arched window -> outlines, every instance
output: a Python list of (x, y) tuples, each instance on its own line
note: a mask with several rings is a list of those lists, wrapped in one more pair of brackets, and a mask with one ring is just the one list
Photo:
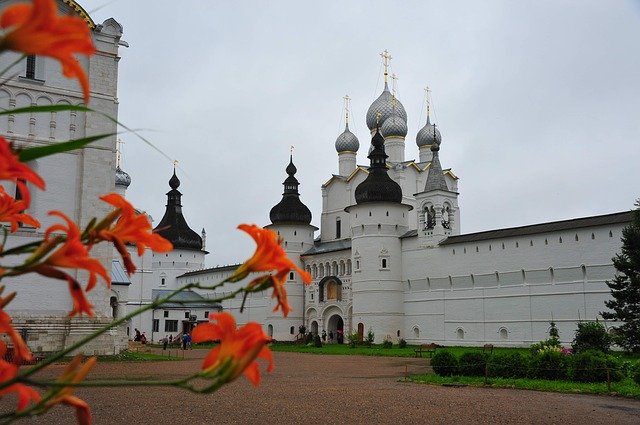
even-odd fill
[(465, 333), (465, 332), (462, 328), (458, 328), (456, 332), (457, 336), (457, 338), (461, 340), (464, 339)]
[(444, 205), (442, 209), (442, 219), (441, 223), (444, 229), (450, 229), (450, 208), (448, 205)]
[(429, 205), (425, 206), (425, 230), (429, 229), (433, 229), (435, 226), (435, 221), (436, 217), (435, 212), (433, 205), (429, 206), (427, 206)]
[(505, 328), (501, 328), (499, 331), (500, 339), (503, 340), (507, 340), (508, 338), (508, 330)]
[(413, 329), (413, 334), (415, 338), (419, 338), (420, 334), (420, 330), (418, 326), (415, 326)]

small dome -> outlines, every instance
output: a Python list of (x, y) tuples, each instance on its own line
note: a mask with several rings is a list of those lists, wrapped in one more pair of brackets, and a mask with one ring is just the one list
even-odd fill
[(293, 163), (291, 157), (290, 162), (286, 168), (288, 176), (283, 183), (285, 189), (281, 201), (272, 208), (270, 212), (270, 219), (273, 224), (310, 224), (312, 217), (311, 213), (307, 206), (303, 204), (299, 198), (299, 193), (298, 191), (299, 183), (295, 176), (297, 169)]
[(118, 166), (116, 169), (115, 178), (115, 185), (117, 186), (121, 186), (128, 187), (131, 183), (131, 178), (129, 174), (124, 171)]
[(435, 137), (434, 134), (434, 126), (430, 122), (429, 116), (427, 122), (423, 128), (418, 131), (416, 138), (416, 143), (418, 147), (427, 146), (432, 145), (434, 141), (439, 145), (442, 139), (441, 134), (437, 127), (435, 127)]
[(379, 113), (381, 114), (379, 122), (382, 124), (391, 116), (395, 113), (400, 116), (406, 125), (407, 117), (406, 112), (401, 102), (397, 99), (393, 100), (394, 98), (393, 94), (389, 91), (387, 83), (381, 95), (372, 103), (367, 112), (366, 117), (366, 122), (369, 130), (375, 129), (377, 125), (377, 119), (376, 114)]
[(384, 138), (393, 137), (406, 137), (408, 130), (406, 122), (398, 114), (394, 114), (385, 120), (380, 130)]
[(359, 141), (357, 137), (349, 130), (348, 124), (346, 124), (344, 132), (340, 134), (336, 140), (335, 145), (336, 150), (338, 153), (348, 151), (353, 152), (357, 152), (359, 148)]
[(387, 172), (386, 163), (387, 156), (384, 149), (384, 139), (377, 130), (372, 139), (372, 145), (373, 149), (369, 155), (370, 163), (369, 173), (364, 181), (357, 186), (355, 192), (355, 200), (357, 204), (376, 202), (386, 202), (401, 203), (402, 199), (402, 190), (399, 184), (390, 178)]

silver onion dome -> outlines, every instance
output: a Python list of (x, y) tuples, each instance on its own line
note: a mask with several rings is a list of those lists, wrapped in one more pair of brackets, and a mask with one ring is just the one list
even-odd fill
[(115, 176), (115, 185), (117, 186), (121, 186), (128, 187), (131, 183), (131, 178), (129, 174), (124, 171), (118, 166), (117, 165)]
[(441, 133), (436, 126), (434, 135), (434, 126), (430, 122), (429, 116), (427, 117), (427, 121), (425, 125), (417, 134), (416, 139), (416, 143), (418, 147), (433, 145), (435, 139), (435, 141), (438, 145), (441, 144)]
[(375, 129), (378, 123), (377, 117), (377, 113), (381, 113), (379, 121), (380, 124), (384, 123), (390, 116), (394, 115), (394, 112), (401, 117), (406, 124), (407, 118), (407, 114), (402, 104), (399, 100), (394, 98), (393, 94), (389, 91), (387, 82), (385, 84), (384, 90), (381, 94), (370, 106), (366, 115), (366, 122), (369, 130)]
[(384, 138), (393, 137), (405, 137), (408, 131), (406, 122), (396, 113), (385, 120), (380, 130), (380, 131)]
[(359, 148), (359, 141), (357, 137), (350, 131), (347, 122), (344, 132), (340, 134), (336, 140), (335, 145), (336, 150), (338, 153), (347, 151), (350, 152), (357, 152)]

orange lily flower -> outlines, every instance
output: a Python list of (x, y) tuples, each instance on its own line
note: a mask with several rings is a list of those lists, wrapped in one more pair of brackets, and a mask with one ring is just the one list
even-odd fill
[[(14, 360), (17, 365), (23, 361), (31, 361), (33, 357), (28, 347), (20, 335), (12, 325), (12, 318), (4, 311), (4, 307), (15, 297), (16, 293), (14, 292), (4, 297), (0, 297), (0, 332), (6, 333), (10, 338), (13, 345), (14, 353)], [(0, 295), (4, 290), (4, 286), (0, 286)], [(2, 343), (2, 347), (4, 347), (4, 343)], [(0, 358), (4, 356), (3, 353)]]
[(212, 372), (228, 363), (228, 369), (223, 376), (224, 382), (231, 382), (243, 373), (254, 386), (258, 386), (260, 382), (260, 372), (256, 359), (261, 358), (268, 361), (268, 372), (273, 371), (273, 361), (271, 353), (266, 344), (272, 340), (263, 331), (259, 323), (251, 322), (237, 329), (236, 322), (232, 315), (225, 312), (210, 315), (210, 322), (201, 324), (194, 328), (192, 336), (194, 342), (213, 341), (220, 341), (219, 345), (212, 349), (205, 359), (202, 365), (204, 372)]
[(40, 227), (40, 223), (31, 216), (22, 212), (26, 209), (26, 203), (22, 200), (15, 200), (14, 198), (7, 194), (3, 186), (0, 186), (0, 222), (7, 222), (11, 224), (11, 232), (17, 231), (20, 222), (26, 224), (36, 227)]
[[(231, 281), (237, 281), (242, 279), (252, 272), (265, 272), (274, 271), (275, 275), (270, 277), (273, 289), (272, 298), (277, 298), (278, 302), (273, 311), (282, 308), (283, 314), (285, 318), (291, 310), (287, 300), (287, 294), (284, 286), (288, 275), (292, 269), (299, 273), (304, 283), (308, 285), (311, 281), (311, 276), (291, 261), (282, 247), (281, 242), (276, 233), (268, 229), (264, 229), (254, 225), (241, 224), (237, 227), (246, 232), (255, 240), (257, 247), (253, 256), (239, 267), (229, 279)], [(250, 288), (264, 278), (257, 278), (249, 284)]]
[(48, 214), (63, 218), (68, 225), (58, 224), (49, 227), (45, 233), (45, 241), (31, 256), (36, 258), (46, 254), (51, 248), (59, 243), (59, 237), (51, 237), (52, 232), (61, 231), (67, 234), (63, 244), (52, 253), (40, 264), (33, 266), (32, 270), (44, 276), (68, 281), (70, 292), (74, 301), (74, 307), (70, 315), (86, 313), (93, 317), (92, 305), (88, 302), (80, 285), (72, 276), (57, 268), (83, 269), (89, 272), (89, 279), (85, 291), (90, 291), (95, 285), (99, 275), (110, 288), (110, 278), (106, 270), (98, 259), (89, 257), (88, 249), (82, 242), (80, 238), (80, 228), (64, 214), (58, 211), (53, 211)]
[(0, 180), (10, 180), (16, 182), (26, 209), (30, 204), (30, 194), (25, 182), (30, 182), (40, 189), (44, 190), (45, 186), (44, 180), (28, 166), (20, 161), (8, 142), (4, 138), (0, 137)]
[(52, 57), (61, 63), (64, 76), (70, 78), (77, 78), (83, 91), (85, 104), (89, 102), (89, 80), (78, 60), (72, 55), (77, 54), (92, 55), (95, 51), (88, 25), (81, 18), (73, 16), (57, 16), (58, 8), (55, 0), (33, 0), (33, 5), (26, 3), (20, 3), (7, 7), (0, 17), (0, 27), (9, 30), (4, 37), (0, 39), (0, 51), (7, 50), (13, 50), (29, 55), (40, 55)]
[[(88, 403), (72, 395), (75, 388), (74, 386), (68, 386), (60, 389), (53, 389), (54, 395), (50, 400), (46, 402), (45, 407), (47, 409), (58, 404), (63, 404), (75, 407), (76, 411), (76, 416), (80, 424), (91, 424), (91, 414)], [(65, 371), (56, 381), (63, 384), (76, 384), (82, 381), (96, 362), (98, 360), (94, 357), (91, 357), (81, 366), (83, 355), (78, 353), (74, 358)]]
[[(34, 389), (26, 385), (19, 383), (15, 383), (0, 390), (0, 397), (10, 393), (17, 393), (18, 398), (17, 411), (21, 411), (27, 407), (30, 401), (37, 403), (41, 400), (40, 394)], [(5, 382), (16, 377), (18, 370), (18, 366), (15, 365), (2, 360), (2, 358), (6, 352), (6, 348), (3, 343), (0, 343), (0, 382)]]
[(121, 196), (114, 193), (103, 195), (100, 199), (110, 204), (116, 208), (120, 215), (120, 217), (113, 226), (102, 230), (98, 230), (95, 236), (97, 239), (111, 241), (118, 251), (124, 261), (126, 270), (130, 274), (134, 273), (136, 269), (125, 246), (126, 243), (135, 243), (137, 247), (138, 255), (142, 256), (146, 247), (148, 247), (156, 252), (168, 252), (173, 249), (173, 245), (168, 241), (158, 234), (153, 233), (152, 227), (148, 217), (144, 214), (137, 213), (132, 205)]

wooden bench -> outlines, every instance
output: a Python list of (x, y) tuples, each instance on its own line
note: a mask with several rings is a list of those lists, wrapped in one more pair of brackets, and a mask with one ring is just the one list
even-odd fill
[(423, 344), (414, 349), (415, 355), (415, 357), (422, 357), (422, 352), (426, 353), (430, 357), (435, 353), (438, 346), (438, 345), (434, 343), (430, 343), (428, 344)]
[(494, 346), (492, 345), (494, 344), (485, 344), (483, 347), (483, 354), (488, 355), (492, 354)]

